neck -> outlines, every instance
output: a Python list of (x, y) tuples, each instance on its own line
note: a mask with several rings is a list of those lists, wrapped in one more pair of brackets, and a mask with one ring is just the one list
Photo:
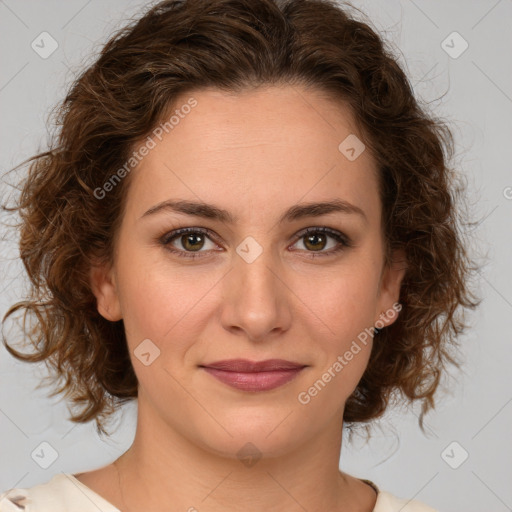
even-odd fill
[[(138, 424), (134, 441), (130, 449), (119, 458), (116, 465), (119, 473), (120, 492), (127, 512), (163, 510), (162, 503), (167, 504), (165, 510), (188, 511), (201, 510), (229, 512), (242, 509), (248, 512), (286, 510), (291, 512), (324, 509), (337, 510), (354, 502), (354, 484), (338, 469), (342, 435), (341, 420), (339, 415), (321, 432), (316, 433), (309, 439), (279, 455), (273, 452), (271, 456), (266, 456), (254, 444), (233, 442), (232, 456), (215, 452), (199, 440), (191, 439), (176, 429), (171, 429), (139, 409)], [(276, 435), (276, 445), (284, 443), (277, 432), (268, 436)]]

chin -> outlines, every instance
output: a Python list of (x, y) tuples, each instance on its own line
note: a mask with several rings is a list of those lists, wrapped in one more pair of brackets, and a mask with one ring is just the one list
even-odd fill
[(300, 430), (291, 420), (294, 415), (293, 412), (287, 420), (283, 421), (286, 415), (277, 419), (275, 414), (267, 416), (261, 414), (257, 417), (240, 415), (230, 421), (220, 423), (226, 430), (219, 426), (214, 429), (210, 428), (200, 434), (202, 447), (216, 455), (231, 459), (238, 458), (243, 462), (244, 457), (265, 458), (280, 457), (298, 448), (308, 436), (303, 421)]

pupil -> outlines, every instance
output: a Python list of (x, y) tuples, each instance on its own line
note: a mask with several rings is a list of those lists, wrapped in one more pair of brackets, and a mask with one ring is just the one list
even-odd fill
[[(185, 246), (186, 248), (187, 246), (187, 244), (191, 243), (192, 247), (190, 248), (194, 249), (194, 245), (195, 245), (193, 240), (196, 239), (200, 239), (201, 237), (201, 235), (191, 234), (185, 236), (186, 241)], [(198, 247), (196, 246), (195, 248), (197, 249)]]
[[(319, 235), (315, 234), (314, 235), (310, 235), (307, 237), (308, 243), (312, 240), (317, 240), (323, 238), (323, 235)], [(317, 245), (318, 241), (317, 242), (317, 243), (312, 242), (314, 243), (311, 245)], [(320, 249), (323, 248), (322, 246)]]

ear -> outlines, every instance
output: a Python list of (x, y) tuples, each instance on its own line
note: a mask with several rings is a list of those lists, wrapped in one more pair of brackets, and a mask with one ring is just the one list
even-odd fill
[(398, 318), (398, 313), (402, 307), (398, 305), (400, 294), (401, 284), (407, 269), (407, 260), (405, 251), (402, 249), (397, 249), (392, 252), (390, 264), (385, 266), (382, 273), (379, 289), (378, 309), (375, 318), (374, 325), (379, 328), (391, 325)]
[(90, 270), (90, 279), (91, 289), (96, 298), (98, 312), (106, 319), (113, 322), (122, 319), (122, 317), (114, 271), (109, 265), (97, 263), (93, 265)]

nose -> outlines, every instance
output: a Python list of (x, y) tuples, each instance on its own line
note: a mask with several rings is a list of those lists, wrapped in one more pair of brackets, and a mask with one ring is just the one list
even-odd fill
[(223, 301), (221, 319), (224, 328), (235, 334), (242, 335), (255, 342), (259, 342), (273, 338), (290, 327), (292, 315), (290, 310), (293, 293), (286, 281), (284, 269), (271, 250), (267, 250), (251, 241), (246, 244), (242, 243), (238, 248), (233, 260), (233, 267), (223, 281)]

